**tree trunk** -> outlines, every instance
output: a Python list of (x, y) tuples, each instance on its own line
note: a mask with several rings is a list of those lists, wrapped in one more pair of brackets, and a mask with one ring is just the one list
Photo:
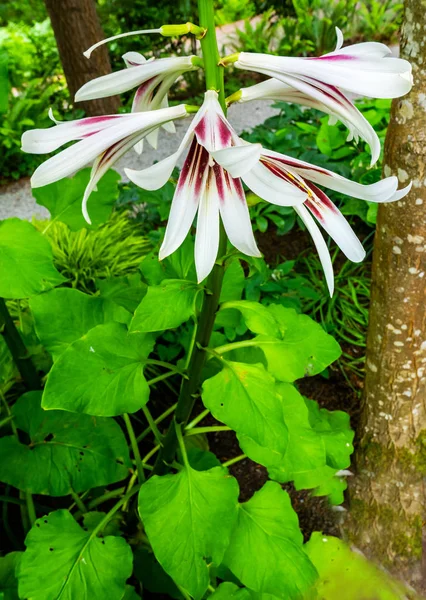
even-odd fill
[(414, 87), (408, 96), (393, 101), (390, 124), (385, 145), (384, 175), (397, 175), (402, 186), (412, 181), (412, 192), (401, 201), (379, 206), (373, 261), (370, 321), (367, 344), (366, 379), (359, 434), (360, 442), (356, 458), (357, 475), (351, 487), (351, 506), (347, 524), (348, 536), (356, 546), (411, 584), (420, 592), (426, 588), (426, 564), (421, 547), (426, 548), (422, 528), (425, 517), (426, 495), (425, 479), (426, 473), (426, 87), (425, 0), (406, 0), (401, 40), (401, 56), (410, 61), (413, 67)]
[[(89, 47), (105, 37), (101, 28), (97, 14), (94, 0), (45, 0), (46, 5), (51, 21), (70, 94), (73, 99), (76, 92), (83, 84), (92, 79), (111, 72), (111, 68), (107, 46), (102, 46), (94, 51), (89, 60), (82, 54)], [(88, 115), (113, 114), (117, 112), (119, 104), (119, 97), (109, 97), (103, 99), (81, 102), (77, 106), (83, 108)]]

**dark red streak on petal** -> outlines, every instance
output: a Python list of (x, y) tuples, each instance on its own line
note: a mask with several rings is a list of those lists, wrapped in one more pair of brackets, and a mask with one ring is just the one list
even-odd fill
[(205, 142), (206, 134), (206, 126), (205, 117), (203, 117), (197, 125), (194, 130), (197, 137), (200, 142)]
[(217, 120), (216, 124), (219, 135), (220, 141), (223, 148), (231, 146), (232, 133), (226, 121), (224, 121), (220, 115), (217, 115)]
[(216, 182), (217, 189), (220, 202), (225, 202), (225, 191), (224, 172), (223, 168), (216, 163), (212, 168), (213, 172)]

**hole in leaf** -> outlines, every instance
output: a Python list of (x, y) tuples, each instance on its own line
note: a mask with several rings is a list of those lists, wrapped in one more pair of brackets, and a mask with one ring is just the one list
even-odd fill
[(45, 518), (43, 522), (46, 524), (48, 524), (48, 520), (46, 519)]
[(103, 540), (100, 542), (104, 545), (105, 545), (105, 541)]
[(49, 551), (53, 551), (55, 549), (51, 547), (50, 546)]
[(40, 525), (39, 523), (38, 523), (36, 523), (36, 527), (38, 527), (39, 529)]
[(50, 433), (45, 437), (44, 442), (49, 442), (54, 438), (54, 434)]
[(78, 453), (82, 456), (84, 456), (84, 452), (82, 451), (81, 451)]
[(119, 465), (124, 465), (124, 461), (120, 459), (116, 459), (116, 463), (121, 464)]

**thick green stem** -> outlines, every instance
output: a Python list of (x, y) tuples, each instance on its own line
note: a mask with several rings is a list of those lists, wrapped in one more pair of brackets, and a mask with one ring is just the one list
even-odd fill
[[(199, 316), (196, 336), (187, 370), (189, 377), (183, 380), (174, 418), (164, 439), (153, 472), (159, 475), (166, 473), (170, 468), (173, 462), (178, 444), (176, 430), (181, 431), (188, 421), (199, 392), (202, 371), (206, 360), (206, 354), (203, 349), (209, 345), (211, 335), (218, 306), (224, 273), (224, 265), (222, 261), (218, 261), (208, 279), (202, 309)], [(205, 72), (206, 88), (216, 90), (219, 95), (219, 100), (224, 111), (226, 111), (223, 69), (219, 64), (220, 59), (215, 30), (213, 0), (198, 0), (200, 26), (206, 29), (206, 33), (201, 41)], [(221, 231), (218, 255), (220, 260), (226, 253), (227, 239), (222, 225)]]
[(37, 390), (41, 389), (41, 382), (36, 369), (15, 325), (9, 313), (4, 299), (0, 297), (0, 328), (3, 328), (3, 336), (12, 356), (26, 386), (30, 390)]
[(224, 111), (226, 110), (224, 83), (224, 70), (222, 66), (219, 66), (220, 58), (216, 35), (214, 17), (214, 5), (212, 0), (198, 0), (199, 18), (200, 26), (206, 29), (206, 33), (201, 39), (201, 47), (203, 56), (205, 73), (206, 86), (207, 90), (213, 89), (217, 91), (219, 95), (219, 100)]

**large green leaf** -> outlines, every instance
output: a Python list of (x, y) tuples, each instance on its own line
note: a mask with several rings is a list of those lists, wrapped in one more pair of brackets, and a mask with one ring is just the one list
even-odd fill
[(8, 104), (9, 90), (10, 86), (8, 72), (8, 55), (6, 49), (1, 48), (0, 53), (0, 114), (6, 112), (8, 108)]
[(54, 267), (51, 248), (48, 241), (28, 222), (13, 218), (0, 222), (0, 297), (9, 298), (25, 298), (45, 291), (64, 282), (65, 278)]
[(139, 497), (139, 512), (148, 537), (158, 561), (173, 580), (196, 600), (201, 600), (209, 584), (209, 564), (219, 565), (227, 547), (236, 516), (237, 509), (238, 487), (236, 480), (228, 474), (227, 470), (220, 467), (205, 471), (196, 471), (190, 467), (186, 467), (177, 474), (162, 476), (154, 476), (141, 486)]
[(50, 212), (51, 218), (65, 223), (73, 231), (77, 231), (83, 228), (95, 228), (107, 221), (111, 213), (112, 208), (118, 197), (118, 181), (122, 178), (116, 171), (110, 170), (104, 175), (97, 185), (97, 191), (92, 192), (89, 199), (88, 210), (92, 222), (92, 226), (86, 222), (82, 214), (82, 201), (85, 189), (89, 181), (91, 169), (83, 169), (71, 178), (62, 179), (54, 183), (32, 190), (38, 204), (47, 208)]
[(303, 538), (299, 528), (297, 515), (292, 508), (288, 494), (275, 482), (268, 482), (249, 501), (239, 506), (237, 524), (232, 533), (230, 544), (225, 554), (224, 563), (244, 585), (256, 592), (272, 594), (289, 600), (296, 599), (312, 585), (316, 577), (316, 570), (302, 549)]
[(131, 465), (125, 436), (117, 423), (112, 419), (71, 414), (63, 411), (43, 411), (40, 406), (42, 392), (30, 392), (23, 395), (12, 408), (14, 422), (18, 429), (29, 435), (29, 443), (22, 443), (14, 436), (0, 437), (0, 454), (8, 459), (0, 461), (0, 480), (21, 490), (39, 494), (48, 494), (52, 496), (61, 496), (69, 494), (72, 490), (78, 493), (93, 487), (107, 485), (124, 479), (128, 474)]
[(319, 574), (319, 580), (313, 589), (304, 596), (305, 600), (315, 600), (322, 598), (329, 600), (358, 600), (362, 599), (387, 600), (400, 600), (411, 596), (403, 584), (394, 580), (382, 570), (358, 553), (352, 552), (346, 544), (337, 538), (314, 532), (305, 547), (305, 551), (316, 568)]
[(341, 351), (338, 343), (308, 316), (298, 314), (294, 309), (286, 308), (280, 305), (272, 304), (267, 307), (254, 302), (241, 301), (226, 303), (223, 307), (237, 309), (242, 313), (247, 325), (252, 332), (260, 334), (253, 339), (253, 344), (262, 349), (266, 357), (268, 371), (279, 381), (292, 382), (302, 377), (314, 375), (319, 373), (340, 356)]
[(200, 288), (195, 283), (184, 280), (164, 280), (160, 285), (148, 287), (148, 291), (136, 310), (130, 326), (130, 332), (155, 332), (175, 328), (189, 319), (195, 312), (195, 299)]
[(68, 288), (60, 288), (31, 298), (30, 307), (34, 318), (37, 335), (45, 348), (52, 354), (55, 359), (72, 343), (84, 335), (95, 326), (112, 321), (116, 321), (127, 324), (131, 321), (131, 314), (123, 308), (107, 298), (94, 297), (77, 290)]
[(274, 380), (266, 371), (262, 365), (223, 361), (223, 369), (217, 374), (203, 383), (202, 398), (205, 406), (210, 409), (215, 418), (224, 423), (236, 431), (239, 436), (243, 436), (247, 441), (247, 446), (251, 443), (267, 448), (279, 465), (283, 461), (287, 450), (287, 428), (283, 418), (283, 408), (281, 398), (276, 392)]
[(255, 446), (251, 440), (239, 436), (241, 447), (251, 458), (267, 467), (271, 478), (283, 483), (294, 480), (297, 489), (318, 487), (322, 479), (322, 469), (326, 467), (326, 458), (325, 445), (321, 435), (314, 431), (310, 425), (308, 411), (303, 398), (293, 385), (283, 383), (276, 386), (276, 390), (281, 399), (282, 417), (288, 431), (288, 441), (284, 456), (279, 456), (266, 445), (260, 448)]
[(5, 600), (18, 600), (18, 584), (15, 573), (19, 561), (22, 555), (22, 552), (12, 552), (0, 558), (0, 596)]
[(135, 412), (145, 405), (149, 397), (149, 388), (143, 373), (143, 367), (147, 357), (152, 350), (154, 341), (151, 335), (137, 334), (129, 336), (125, 325), (117, 323), (108, 323), (94, 328), (81, 338), (70, 345), (58, 358), (49, 374), (43, 396), (42, 405), (44, 409), (58, 409), (100, 416), (113, 416)]
[(125, 583), (132, 571), (132, 553), (130, 547), (123, 538), (112, 536), (101, 538), (96, 536), (95, 532), (87, 532), (82, 529), (67, 510), (58, 510), (45, 517), (37, 520), (25, 539), (26, 550), (22, 557), (17, 571), (20, 597), (35, 600), (55, 600), (98, 599), (121, 600), (125, 592)]

